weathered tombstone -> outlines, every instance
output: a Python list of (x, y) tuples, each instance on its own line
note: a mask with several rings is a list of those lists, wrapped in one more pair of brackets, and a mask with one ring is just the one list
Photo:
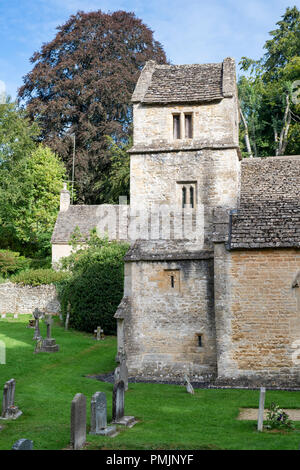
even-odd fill
[(33, 450), (33, 441), (32, 441), (28, 439), (19, 439), (19, 440), (15, 442), (16, 443), (12, 446), (12, 450)]
[(1, 314), (1, 318), (6, 318), (6, 313), (2, 313), (4, 314)]
[(71, 445), (72, 449), (77, 450), (83, 447), (86, 441), (86, 398), (84, 394), (79, 393), (74, 396), (71, 405)]
[(47, 328), (47, 338), (43, 339), (41, 345), (39, 341), (35, 350), (36, 353), (41, 352), (56, 352), (59, 350), (59, 346), (56, 344), (56, 340), (53, 338), (51, 338), (51, 329), (52, 319), (50, 315), (48, 315), (48, 317), (46, 321), (45, 321)]
[(121, 381), (116, 382), (113, 389), (113, 402), (112, 419), (112, 423), (124, 425), (130, 427), (137, 423), (133, 416), (124, 416), (125, 402), (125, 389), (124, 380), (119, 380)]
[(259, 406), (258, 415), (257, 430), (261, 432), (263, 429), (264, 410), (265, 398), (266, 391), (265, 387), (261, 387), (260, 389), (260, 393)]
[(120, 357), (120, 364), (119, 368), (120, 372), (120, 380), (123, 380), (126, 392), (128, 389), (128, 370), (126, 362), (126, 356), (123, 352)]
[(16, 419), (20, 416), (22, 415), (22, 411), (16, 406), (15, 405), (15, 381), (16, 380), (12, 379), (5, 383), (3, 392), (2, 409), (1, 419), (9, 420), (10, 419)]
[(34, 318), (35, 320), (35, 329), (34, 333), (33, 340), (37, 340), (41, 339), (41, 337), (39, 325), (39, 321), (43, 314), (43, 313), (36, 308), (33, 313)]
[(104, 334), (103, 336), (104, 330), (100, 327), (102, 326), (98, 326), (96, 330), (94, 330), (95, 339), (98, 341), (101, 341), (99, 340), (104, 339)]
[(109, 436), (116, 435), (116, 426), (107, 426), (107, 404), (106, 397), (105, 393), (101, 392), (97, 392), (92, 396), (91, 405), (91, 429), (90, 434)]
[(187, 375), (185, 375), (184, 378), (184, 383), (186, 387), (186, 391), (191, 394), (194, 394), (194, 390)]

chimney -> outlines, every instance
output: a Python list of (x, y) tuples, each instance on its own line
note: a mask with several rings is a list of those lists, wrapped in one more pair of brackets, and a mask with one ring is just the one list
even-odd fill
[(67, 211), (70, 205), (70, 193), (67, 189), (67, 184), (65, 183), (63, 183), (63, 188), (60, 194), (60, 211), (63, 212)]

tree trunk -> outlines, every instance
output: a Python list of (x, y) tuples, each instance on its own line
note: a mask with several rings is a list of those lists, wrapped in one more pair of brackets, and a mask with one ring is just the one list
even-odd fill
[(245, 142), (248, 154), (249, 154), (249, 158), (253, 158), (253, 156), (250, 142), (248, 129), (248, 125), (245, 118), (241, 108), (240, 109), (240, 113), (243, 123), (245, 130)]
[(286, 97), (286, 106), (284, 114), (283, 123), (283, 124), (280, 135), (278, 148), (278, 152), (276, 152), (276, 155), (284, 155), (288, 141), (288, 133), (290, 125), (291, 119), (290, 104), (289, 99), (289, 95), (287, 92)]

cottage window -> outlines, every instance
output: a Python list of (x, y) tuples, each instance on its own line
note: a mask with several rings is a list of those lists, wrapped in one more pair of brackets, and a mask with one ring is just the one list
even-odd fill
[(178, 114), (174, 115), (173, 116), (173, 138), (176, 139), (180, 139), (180, 115)]
[(193, 137), (192, 119), (192, 114), (185, 114), (184, 118), (185, 120), (185, 138), (189, 138), (189, 139)]

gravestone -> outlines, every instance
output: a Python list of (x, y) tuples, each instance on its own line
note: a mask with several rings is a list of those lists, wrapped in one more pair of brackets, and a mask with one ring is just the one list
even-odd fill
[(186, 387), (186, 391), (191, 394), (194, 394), (194, 390), (187, 375), (185, 375), (184, 378), (184, 383)]
[(112, 421), (113, 423), (123, 425), (130, 427), (134, 426), (137, 422), (133, 416), (124, 416), (125, 411), (125, 386), (123, 380), (119, 380), (119, 381), (115, 383), (113, 390), (113, 400)]
[(39, 321), (40, 319), (43, 315), (43, 313), (36, 308), (33, 313), (33, 314), (35, 321), (35, 329), (34, 333), (33, 340), (37, 340), (41, 339), (41, 337), (39, 325)]
[(261, 432), (262, 430), (263, 432), (263, 423), (264, 413), (265, 395), (266, 391), (265, 387), (261, 387), (260, 389), (260, 393), (259, 406), (258, 415), (257, 430)]
[(98, 326), (96, 330), (94, 330), (94, 335), (96, 340), (99, 341), (102, 339), (104, 339), (104, 330), (100, 327), (102, 326)]
[(106, 397), (105, 393), (101, 392), (97, 392), (92, 396), (91, 405), (91, 429), (90, 434), (109, 436), (116, 435), (116, 426), (107, 426), (107, 404)]
[(35, 323), (36, 323), (35, 319), (29, 319), (28, 323), (27, 328), (35, 328)]
[(15, 313), (13, 316), (14, 319), (18, 319), (18, 313)]
[(2, 410), (1, 419), (7, 420), (12, 419), (16, 419), (20, 416), (22, 415), (22, 411), (18, 409), (14, 402), (15, 402), (15, 381), (16, 380), (12, 379), (8, 381), (7, 381), (4, 386), (2, 404)]
[(120, 357), (120, 364), (119, 368), (120, 372), (120, 380), (123, 380), (125, 389), (126, 392), (128, 389), (128, 370), (126, 362), (126, 356), (123, 352)]
[(12, 450), (33, 450), (33, 441), (32, 441), (28, 439), (19, 439), (19, 440), (15, 442), (16, 443), (12, 446)]
[(4, 312), (2, 315), (1, 313), (1, 318), (6, 318), (6, 314)]
[(71, 306), (70, 302), (68, 302), (67, 309), (67, 313), (65, 323), (65, 330), (67, 331), (69, 326), (69, 322), (70, 316)]
[(51, 331), (52, 319), (50, 315), (48, 315), (48, 317), (45, 322), (47, 327), (47, 338), (43, 339), (41, 345), (40, 342), (38, 347), (38, 344), (35, 350), (36, 353), (41, 352), (56, 352), (59, 350), (59, 346), (56, 344), (56, 340), (53, 338), (51, 338)]
[(71, 405), (71, 445), (72, 449), (76, 450), (82, 448), (86, 441), (86, 398), (84, 394), (79, 393), (74, 396)]

